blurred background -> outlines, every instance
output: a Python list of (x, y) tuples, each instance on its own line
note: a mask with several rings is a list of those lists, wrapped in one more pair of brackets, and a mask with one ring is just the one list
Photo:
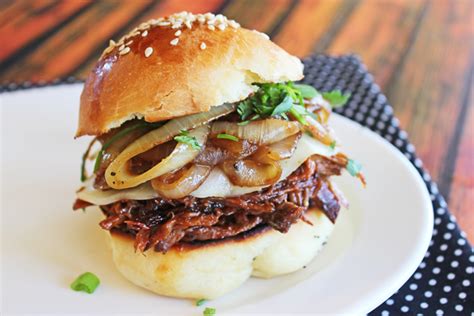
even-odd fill
[(322, 53), (336, 55), (353, 53), (359, 55), (393, 106), (401, 125), (407, 132), (425, 166), (438, 184), (459, 224), (467, 232), (469, 241), (474, 242), (474, 120), (473, 95), (474, 39), (474, 1), (469, 0), (204, 0), (114, 1), (110, 0), (94, 1), (72, 0), (54, 1), (0, 0), (0, 92), (50, 83), (73, 82), (84, 79), (110, 39), (117, 39), (142, 21), (184, 10), (196, 13), (208, 12), (221, 13), (240, 22), (242, 26), (267, 33), (271, 39), (291, 53), (301, 57)]

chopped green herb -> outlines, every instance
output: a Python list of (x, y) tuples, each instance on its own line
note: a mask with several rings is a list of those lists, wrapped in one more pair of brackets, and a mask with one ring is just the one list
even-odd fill
[(274, 108), (272, 114), (271, 112), (271, 116), (279, 116), (286, 113), (287, 112), (292, 108), (293, 104), (293, 99), (288, 95), (286, 95), (286, 96), (281, 103)]
[(218, 134), (217, 137), (219, 139), (223, 139), (230, 140), (236, 142), (240, 141), (239, 140), (239, 138), (232, 135), (231, 135), (224, 133), (220, 133), (222, 134)]
[(87, 151), (83, 154), (82, 158), (81, 169), (81, 175), (80, 179), (82, 183), (83, 182), (86, 180), (87, 176), (86, 174), (85, 167), (86, 162), (89, 151)]
[(300, 91), (301, 94), (303, 98), (308, 99), (314, 98), (315, 97), (319, 94), (317, 90), (313, 87), (309, 85), (303, 84), (294, 84), (294, 88), (295, 88)]
[(201, 306), (207, 302), (207, 300), (205, 299), (200, 299), (196, 301), (196, 306)]
[(336, 141), (332, 141), (330, 145), (330, 148), (334, 150), (336, 146)]
[(336, 90), (328, 92), (322, 93), (323, 98), (327, 100), (331, 105), (333, 108), (337, 108), (342, 106), (346, 104), (351, 95), (350, 93), (346, 93), (344, 94), (339, 90)]
[(86, 292), (90, 294), (94, 292), (98, 286), (99, 286), (100, 282), (99, 278), (91, 272), (87, 272), (82, 274), (78, 277), (76, 279), (70, 286), (74, 291), (82, 291)]
[(206, 307), (204, 311), (203, 310), (203, 315), (206, 316), (211, 316), (216, 315), (216, 309), (214, 308)]
[(250, 122), (250, 120), (247, 120), (237, 123), (238, 126), (244, 126), (249, 124)]
[(356, 161), (352, 159), (348, 159), (348, 161), (346, 167), (347, 171), (353, 176), (358, 176), (362, 169), (362, 165)]
[(272, 83), (256, 84), (259, 88), (252, 96), (241, 102), (237, 107), (237, 111), (242, 121), (239, 125), (244, 125), (248, 124), (248, 119), (253, 120), (270, 117), (279, 117), (288, 120), (288, 112), (303, 125), (308, 125), (304, 117), (311, 114), (304, 108), (304, 97), (312, 97), (315, 91), (314, 88), (304, 85), (295, 85), (291, 82), (285, 83)]
[(181, 143), (184, 143), (190, 146), (194, 149), (196, 150), (200, 150), (201, 149), (201, 145), (198, 143), (197, 139), (193, 136), (189, 136), (189, 131), (185, 131), (183, 129), (179, 135), (174, 137), (174, 140)]

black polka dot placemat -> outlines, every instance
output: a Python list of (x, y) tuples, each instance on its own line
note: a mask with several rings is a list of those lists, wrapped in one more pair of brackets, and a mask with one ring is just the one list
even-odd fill
[(413, 315), (417, 314), (430, 315), (469, 315), (474, 312), (473, 272), (474, 258), (472, 248), (466, 239), (466, 235), (459, 228), (454, 217), (450, 214), (446, 202), (428, 173), (424, 170), (422, 162), (415, 154), (415, 147), (408, 141), (406, 132), (400, 129), (398, 120), (394, 117), (392, 108), (365, 67), (356, 56), (331, 57), (322, 55), (316, 55), (304, 60), (305, 68), (305, 77), (304, 82), (315, 86), (318, 90), (325, 91), (336, 89), (351, 93), (351, 97), (347, 105), (334, 111), (355, 121), (377, 133), (395, 146), (410, 160), (422, 177), (430, 193), (434, 211), (434, 228), (433, 235), (429, 248), (417, 270), (404, 286), (395, 293), (384, 303), (369, 314), (372, 315), (393, 315), (406, 314)]
[[(356, 56), (351, 55), (339, 57), (333, 57), (322, 55), (316, 55), (304, 60), (305, 68), (305, 82), (314, 86), (321, 91), (339, 89), (352, 94), (347, 106), (334, 111), (367, 127), (387, 140), (400, 150), (412, 163), (421, 175), (430, 193), (434, 211), (434, 227), (433, 236), (428, 250), (417, 270), (407, 283), (380, 306), (370, 313), (370, 315), (396, 315), (403, 314), (416, 315), (471, 315), (474, 311), (473, 273), (474, 257), (472, 247), (467, 241), (465, 235), (459, 228), (454, 217), (450, 214), (446, 202), (428, 173), (423, 168), (422, 161), (416, 156), (414, 146), (407, 140), (407, 133), (399, 128), (399, 121), (394, 117), (392, 108), (365, 67)], [(34, 84), (29, 82), (8, 84), (0, 86), (0, 93), (22, 89), (80, 82), (75, 77), (69, 77), (63, 80), (57, 79), (51, 82), (41, 82)]]

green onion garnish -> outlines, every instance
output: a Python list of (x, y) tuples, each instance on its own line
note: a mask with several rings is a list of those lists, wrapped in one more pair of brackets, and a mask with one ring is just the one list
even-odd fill
[(206, 307), (204, 311), (203, 310), (203, 315), (206, 316), (211, 316), (216, 315), (216, 309), (214, 308)]
[(293, 87), (300, 91), (301, 95), (304, 99), (311, 99), (318, 95), (318, 91), (313, 87), (309, 85), (303, 84), (294, 84)]
[(179, 135), (174, 137), (174, 140), (178, 142), (186, 144), (192, 148), (196, 150), (200, 150), (202, 147), (194, 136), (190, 136), (190, 132), (185, 130), (182, 130)]
[(332, 141), (329, 147), (334, 150), (336, 146), (336, 141)]
[(76, 279), (70, 286), (74, 291), (82, 291), (86, 292), (90, 294), (94, 292), (98, 286), (99, 286), (100, 282), (99, 278), (91, 272), (87, 272), (82, 274), (78, 277)]
[(362, 165), (356, 161), (352, 159), (348, 159), (348, 161), (346, 167), (347, 171), (352, 175), (350, 176), (358, 176), (362, 169)]
[(236, 142), (240, 141), (239, 140), (239, 138), (229, 134), (223, 133), (219, 134), (217, 136), (218, 139), (223, 139), (230, 140)]
[(196, 306), (201, 306), (207, 302), (208, 301), (204, 299), (200, 299), (196, 301)]
[(300, 113), (301, 111), (297, 110), (299, 109), (297, 105), (293, 105), (293, 107), (288, 111), (290, 112), (292, 116), (294, 116), (297, 121), (301, 124), (307, 127), (308, 123), (304, 117), (304, 114)]
[(350, 93), (346, 93), (344, 94), (339, 90), (332, 90), (334, 91), (326, 92), (322, 93), (323, 98), (329, 102), (333, 108), (336, 108), (341, 107), (346, 104), (349, 99), (351, 95)]

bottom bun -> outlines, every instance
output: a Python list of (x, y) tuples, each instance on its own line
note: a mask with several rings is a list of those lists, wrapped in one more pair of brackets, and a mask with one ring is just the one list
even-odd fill
[(308, 224), (302, 221), (292, 225), (288, 233), (283, 234), (269, 227), (257, 228), (242, 235), (221, 240), (184, 244), (174, 247), (165, 254), (155, 252), (151, 250), (144, 253), (134, 251), (132, 236), (117, 233), (109, 233), (114, 262), (119, 270), (129, 281), (139, 286), (161, 295), (176, 297), (202, 299), (212, 299), (223, 295), (243, 284), (251, 276), (268, 278), (293, 272), (308, 264), (318, 253), (333, 230), (333, 225), (321, 211), (313, 209), (308, 211), (305, 216), (313, 225)]

